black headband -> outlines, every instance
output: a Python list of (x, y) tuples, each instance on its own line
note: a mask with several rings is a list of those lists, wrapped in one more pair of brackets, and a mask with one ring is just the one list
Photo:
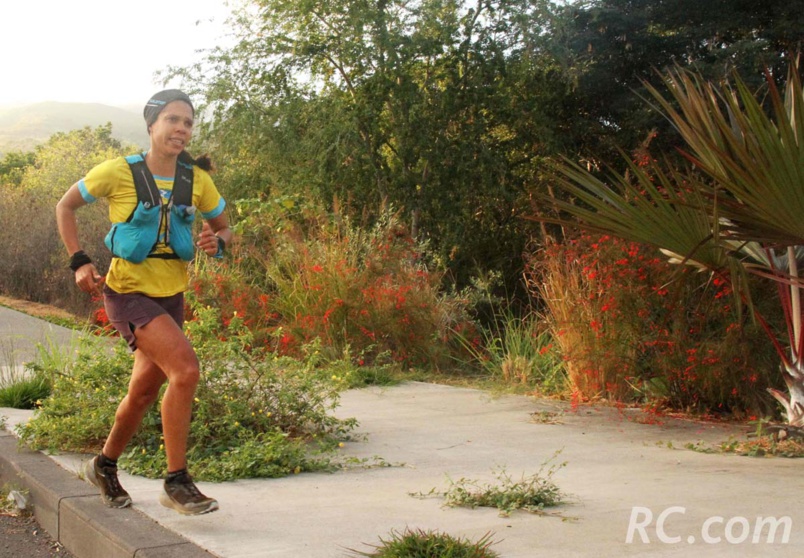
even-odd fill
[(194, 113), (194, 108), (188, 95), (181, 91), (176, 89), (169, 89), (158, 92), (152, 97), (145, 106), (143, 111), (143, 115), (147, 125), (150, 126), (157, 120), (158, 116), (167, 104), (174, 101), (182, 101), (188, 104)]

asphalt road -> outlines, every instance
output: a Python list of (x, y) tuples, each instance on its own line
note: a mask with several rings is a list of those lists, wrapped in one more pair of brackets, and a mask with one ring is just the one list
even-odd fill
[(60, 544), (52, 539), (45, 530), (40, 527), (32, 515), (15, 515), (8, 513), (0, 513), (0, 558), (73, 558), (73, 555)]

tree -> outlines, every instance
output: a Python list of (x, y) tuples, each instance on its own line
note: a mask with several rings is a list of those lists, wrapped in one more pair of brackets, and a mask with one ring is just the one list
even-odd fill
[(667, 161), (646, 161), (643, 167), (627, 160), (628, 172), (610, 174), (611, 187), (581, 165), (569, 161), (556, 167), (557, 189), (578, 199), (578, 204), (556, 199), (550, 200), (556, 207), (579, 219), (577, 223), (561, 217), (550, 220), (585, 228), (656, 246), (675, 262), (694, 265), (732, 283), (739, 300), (751, 304), (748, 273), (771, 280), (777, 288), (787, 324), (787, 342), (780, 340), (761, 315), (754, 312), (775, 346), (783, 364), (782, 375), (789, 392), (770, 391), (784, 409), (789, 424), (804, 427), (804, 329), (802, 325), (801, 291), (804, 287), (799, 267), (804, 264), (804, 226), (800, 217), (804, 212), (804, 93), (796, 66), (791, 65), (783, 96), (769, 71), (767, 76), (770, 116), (749, 86), (735, 74), (732, 85), (716, 86), (698, 74), (677, 68), (664, 76), (673, 102), (652, 86), (646, 85), (658, 105), (685, 142), (685, 156), (691, 167), (679, 169)]
[[(198, 86), (214, 111), (207, 141), (221, 159), (219, 182), (238, 196), (264, 197), (299, 193), (316, 198), (320, 204), (360, 214), (369, 224), (388, 205), (399, 209), (417, 239), (428, 239), (463, 283), (476, 268), (503, 268), (513, 283), (521, 274), (520, 254), (532, 226), (520, 217), (526, 205), (525, 184), (532, 180), (535, 162), (556, 152), (565, 141), (560, 129), (570, 110), (562, 100), (569, 89), (558, 66), (540, 53), (552, 5), (545, 0), (480, 0), (466, 4), (453, 0), (346, 0), (266, 0), (249, 2), (236, 20), (237, 45), (215, 51), (208, 60), (207, 80)], [(185, 69), (186, 77), (201, 73)]]
[(20, 185), (24, 173), (27, 168), (33, 165), (34, 161), (34, 152), (10, 152), (5, 154), (0, 162), (0, 185), (14, 187)]
[(33, 165), (27, 167), (21, 181), (21, 187), (32, 195), (43, 196), (56, 201), (74, 183), (86, 174), (89, 169), (103, 161), (120, 155), (124, 150), (123, 145), (111, 136), (112, 130), (111, 122), (94, 129), (87, 127), (69, 132), (59, 132), (50, 137), (47, 142), (36, 147), (33, 156)]
[(692, 69), (714, 82), (727, 78), (732, 71), (737, 71), (751, 88), (764, 84), (764, 68), (768, 68), (777, 85), (784, 81), (786, 66), (804, 44), (804, 3), (784, 0), (708, 0), (704, 2), (696, 0), (596, 0), (587, 2), (574, 2), (566, 6), (560, 16), (561, 24), (551, 43), (551, 50), (569, 74), (576, 79), (577, 129), (590, 131), (578, 136), (578, 152), (597, 161), (616, 159), (617, 146), (637, 146), (654, 129), (660, 131), (655, 143), (668, 148), (677, 144), (679, 138), (639, 97), (649, 96), (643, 85), (662, 86), (657, 71), (675, 65)]

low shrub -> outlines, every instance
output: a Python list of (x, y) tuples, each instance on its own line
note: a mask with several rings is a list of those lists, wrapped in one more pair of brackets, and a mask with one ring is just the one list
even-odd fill
[[(125, 147), (111, 137), (111, 125), (105, 125), (92, 129), (88, 128), (55, 134), (35, 150), (25, 166), (19, 169), (14, 183), (3, 184), (3, 195), (0, 199), (0, 229), (6, 232), (4, 242), (0, 244), (0, 258), (4, 263), (4, 272), (0, 277), (0, 293), (17, 298), (61, 307), (80, 317), (89, 317), (97, 307), (75, 286), (75, 277), (67, 266), (69, 259), (57, 230), (55, 212), (56, 204), (66, 190), (95, 165), (107, 159), (131, 152), (132, 147)], [(103, 200), (81, 209), (78, 214), (80, 244), (93, 259), (100, 273), (104, 275), (112, 256), (102, 242), (109, 227), (107, 201)]]
[[(335, 418), (331, 413), (345, 384), (341, 377), (352, 368), (349, 362), (324, 360), (315, 346), (303, 347), (304, 359), (293, 359), (253, 346), (251, 334), (240, 319), (234, 318), (225, 326), (221, 325), (213, 309), (200, 307), (193, 309), (196, 318), (187, 325), (187, 333), (193, 342), (202, 365), (202, 377), (197, 390), (187, 454), (194, 477), (200, 480), (218, 481), (252, 477), (274, 477), (335, 466), (338, 444), (356, 424), (356, 420)], [(20, 430), (21, 438), (36, 449), (90, 453), (99, 452), (113, 422), (116, 408), (126, 391), (133, 359), (122, 340), (108, 350), (108, 339), (86, 336), (80, 347), (74, 363), (67, 373), (56, 377), (52, 396), (44, 400), (36, 416)], [(154, 479), (165, 475), (166, 463), (160, 414), (155, 406), (149, 412), (120, 462), (122, 469)]]
[(486, 327), (478, 327), (478, 333), (471, 339), (455, 332), (471, 359), (467, 364), (481, 368), (487, 377), (499, 385), (528, 390), (543, 396), (560, 396), (569, 393), (569, 383), (565, 367), (546, 320), (531, 310), (523, 316), (515, 315), (511, 305), (488, 304), (497, 309)]
[(0, 386), (0, 407), (5, 407), (21, 409), (32, 409), (36, 408), (38, 403), (47, 398), (51, 392), (51, 385), (49, 379), (41, 375), (36, 375), (29, 377), (19, 378)]
[(51, 389), (51, 378), (41, 369), (31, 364), (17, 365), (13, 341), (4, 341), (0, 345), (0, 355), (4, 364), (0, 364), (0, 407), (5, 407), (21, 409), (34, 409), (40, 401), (49, 396)]

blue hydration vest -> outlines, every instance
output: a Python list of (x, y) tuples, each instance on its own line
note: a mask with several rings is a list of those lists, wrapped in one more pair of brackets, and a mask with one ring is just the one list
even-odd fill
[[(137, 205), (128, 218), (126, 222), (114, 223), (105, 238), (105, 243), (114, 256), (139, 264), (148, 257), (167, 259), (181, 259), (187, 261), (193, 260), (195, 250), (192, 235), (192, 224), (195, 218), (195, 208), (192, 204), (193, 166), (177, 161), (173, 189), (168, 203), (163, 205), (161, 195), (152, 174), (145, 163), (143, 153), (126, 157), (133, 177), (137, 195)], [(157, 243), (160, 227), (166, 231), (165, 244), (171, 248), (172, 252), (153, 254)], [(166, 227), (159, 226), (166, 221)]]

